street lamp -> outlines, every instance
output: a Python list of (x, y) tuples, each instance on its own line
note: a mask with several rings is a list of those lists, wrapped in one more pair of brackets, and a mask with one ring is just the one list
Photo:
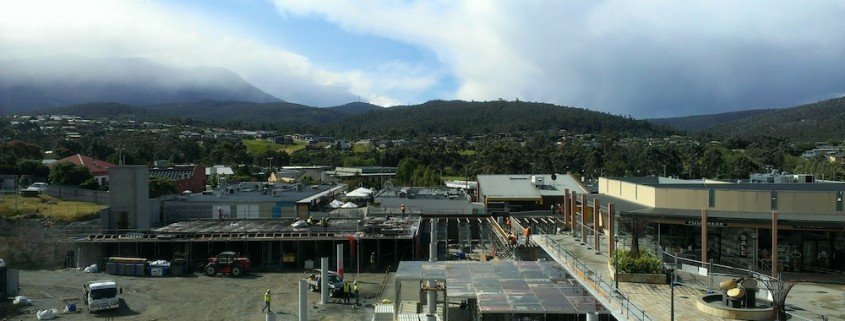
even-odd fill
[(618, 269), (619, 271), (618, 262), (618, 249), (619, 235), (615, 235), (614, 238), (614, 253), (615, 257), (614, 264), (614, 273), (615, 287), (618, 292), (619, 283), (618, 278)]
[(671, 278), (672, 280), (670, 285), (671, 291), (671, 298), (670, 317), (670, 321), (674, 321), (674, 290), (675, 286), (681, 285), (677, 280), (677, 275), (676, 277), (675, 269), (671, 269), (672, 276)]

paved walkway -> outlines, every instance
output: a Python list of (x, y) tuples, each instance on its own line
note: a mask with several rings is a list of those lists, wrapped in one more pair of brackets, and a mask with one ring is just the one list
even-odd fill
[[(608, 259), (605, 255), (598, 255), (567, 234), (557, 235), (539, 235), (532, 237), (533, 241), (545, 249), (554, 259), (560, 263), (603, 303), (619, 320), (648, 320), (659, 321), (670, 320), (671, 310), (671, 290), (668, 284), (644, 284), (619, 282), (619, 292), (627, 299), (619, 300), (620, 295), (613, 292), (614, 283), (611, 278), (607, 267)], [(677, 286), (675, 290), (675, 319), (686, 321), (696, 320), (709, 321), (725, 320), (699, 312), (695, 306), (698, 296), (704, 292), (695, 288), (684, 286)], [(565, 248), (575, 259), (575, 263), (565, 255), (558, 246)]]

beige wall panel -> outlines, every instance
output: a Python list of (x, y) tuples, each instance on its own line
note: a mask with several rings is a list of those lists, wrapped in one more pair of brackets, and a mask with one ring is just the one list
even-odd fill
[(708, 191), (699, 189), (685, 189), (663, 188), (655, 188), (655, 207), (660, 207), (684, 209), (704, 209), (708, 208)]
[(715, 210), (734, 211), (760, 211), (765, 212), (771, 210), (770, 205), (770, 191), (741, 191), (715, 190)]
[(786, 213), (827, 213), (836, 212), (836, 192), (817, 192), (795, 191), (789, 192), (778, 192), (778, 211)]

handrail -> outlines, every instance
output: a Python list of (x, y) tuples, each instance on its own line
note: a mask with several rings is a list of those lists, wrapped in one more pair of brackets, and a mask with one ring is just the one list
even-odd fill
[(615, 290), (613, 286), (603, 280), (598, 273), (592, 270), (585, 264), (579, 260), (556, 240), (547, 236), (543, 237), (549, 244), (552, 250), (558, 254), (563, 256), (566, 260), (560, 263), (569, 267), (580, 277), (588, 280), (592, 282), (592, 289), (602, 297), (610, 302), (616, 302), (621, 308), (621, 313), (625, 313), (625, 316), (629, 319), (644, 321), (653, 321), (645, 312), (645, 311), (632, 302), (621, 293)]

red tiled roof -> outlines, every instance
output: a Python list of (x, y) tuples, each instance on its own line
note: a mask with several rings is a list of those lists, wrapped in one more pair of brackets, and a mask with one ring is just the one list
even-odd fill
[(87, 167), (90, 173), (94, 176), (103, 176), (108, 175), (107, 169), (116, 165), (105, 161), (99, 160), (81, 154), (77, 154), (64, 158), (56, 162), (68, 162)]

